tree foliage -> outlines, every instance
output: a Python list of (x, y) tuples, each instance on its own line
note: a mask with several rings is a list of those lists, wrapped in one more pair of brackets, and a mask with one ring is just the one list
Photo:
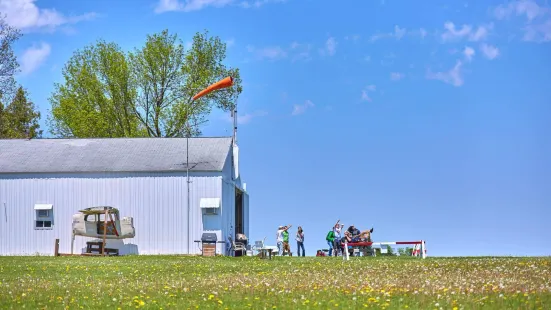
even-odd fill
[(28, 100), (26, 91), (21, 87), (19, 87), (16, 92), (15, 96), (11, 103), (5, 107), (0, 102), (0, 138), (14, 138), (18, 139), (27, 138), (40, 138), (42, 135), (42, 131), (38, 122), (40, 118), (40, 112), (36, 111), (34, 103)]
[[(56, 85), (50, 100), (52, 107), (49, 123), (53, 135), (67, 137), (181, 137), (187, 135), (201, 135), (200, 126), (205, 123), (213, 107), (227, 111), (232, 109), (242, 88), (238, 69), (228, 68), (222, 63), (226, 57), (226, 45), (217, 37), (209, 37), (208, 32), (195, 34), (190, 50), (186, 50), (176, 35), (165, 31), (147, 36), (144, 46), (126, 54), (114, 43), (109, 43), (101, 40), (74, 53), (63, 69), (64, 82)], [(202, 89), (227, 76), (233, 76), (235, 85), (233, 87), (216, 91), (196, 101), (192, 100), (193, 95)]]
[(134, 113), (134, 103), (136, 99), (136, 93), (131, 76), (130, 68), (125, 55), (118, 45), (100, 40), (95, 45), (87, 46), (82, 50), (76, 51), (66, 64), (63, 70), (63, 75), (65, 80), (63, 84), (55, 84), (55, 90), (50, 99), (52, 106), (52, 115), (49, 119), (50, 130), (54, 135), (68, 137), (114, 137), (137, 136), (143, 135), (140, 131), (136, 115)]
[(13, 97), (16, 87), (14, 76), (17, 72), (19, 67), (17, 60), (12, 48), (13, 43), (20, 38), (21, 35), (19, 30), (8, 25), (5, 21), (5, 17), (0, 14), (0, 98), (1, 98), (9, 102)]

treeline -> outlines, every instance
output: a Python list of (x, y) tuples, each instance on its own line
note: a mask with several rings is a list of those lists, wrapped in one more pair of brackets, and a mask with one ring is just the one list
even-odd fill
[[(48, 99), (51, 106), (47, 121), (50, 133), (57, 137), (76, 137), (81, 138), (104, 137), (178, 137), (201, 134), (200, 128), (206, 121), (213, 107), (231, 112), (242, 89), (239, 69), (225, 66), (226, 45), (218, 36), (210, 37), (207, 31), (195, 34), (190, 48), (186, 50), (177, 35), (164, 31), (147, 36), (144, 46), (125, 53), (115, 42), (107, 42), (101, 39), (75, 52), (63, 67), (61, 83), (54, 84), (53, 92)], [(42, 133), (38, 124), (40, 117), (24, 88), (19, 87), (9, 99), (9, 104), (0, 104), (0, 138), (40, 137)], [(20, 35), (16, 29), (10, 27), (2, 20), (0, 36), (2, 47), (0, 54), (1, 68), (13, 68), (8, 73), (0, 72), (1, 76), (11, 81), (0, 85), (16, 85), (13, 77), (19, 65), (10, 48)], [(227, 76), (233, 76), (235, 86), (214, 92), (195, 101), (191, 100), (194, 94), (211, 84)], [(2, 89), (2, 94), (10, 94), (10, 86)]]
[(42, 131), (38, 123), (40, 117), (40, 113), (35, 108), (34, 104), (28, 98), (28, 93), (22, 86), (18, 86), (14, 77), (19, 70), (19, 65), (12, 48), (13, 44), (22, 36), (19, 30), (10, 26), (5, 22), (4, 17), (0, 14), (0, 139), (13, 138), (41, 137)]

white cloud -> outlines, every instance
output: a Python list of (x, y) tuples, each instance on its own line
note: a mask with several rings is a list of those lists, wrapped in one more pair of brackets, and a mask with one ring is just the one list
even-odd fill
[(302, 60), (306, 61), (311, 59), (310, 54), (312, 47), (310, 44), (299, 43), (295, 41), (290, 44), (290, 46), (285, 48), (280, 46), (271, 46), (259, 48), (249, 45), (247, 47), (247, 51), (255, 55), (256, 59), (261, 60), (265, 59), (270, 60), (277, 60), (285, 58), (290, 57), (293, 62), (296, 61)]
[(524, 29), (525, 32), (523, 38), (524, 41), (535, 42), (547, 42), (551, 41), (551, 19), (548, 20), (540, 24), (533, 24), (527, 25)]
[(523, 17), (527, 23), (523, 28), (524, 33), (523, 38), (524, 41), (535, 42), (547, 42), (551, 41), (551, 7), (544, 7), (532, 0), (519, 0), (497, 6), (493, 11), (495, 17), (499, 20), (507, 20), (513, 17)]
[(291, 44), (289, 53), (292, 54), (292, 60), (293, 62), (297, 61), (302, 60), (306, 61), (311, 59), (310, 53), (312, 48), (311, 44), (305, 44), (299, 43), (295, 41)]
[(218, 8), (231, 4), (234, 0), (186, 0), (182, 1), (176, 0), (160, 0), (155, 8), (154, 12), (158, 14), (161, 13), (173, 11), (179, 11), (186, 12), (197, 11), (205, 8), (210, 6)]
[(403, 79), (405, 76), (405, 74), (397, 72), (392, 72), (390, 75), (391, 80), (396, 81)]
[(492, 60), (499, 56), (499, 49), (496, 47), (483, 43), (480, 48), (484, 56), (488, 59)]
[(187, 12), (198, 11), (204, 9), (208, 7), (220, 8), (231, 5), (237, 5), (243, 8), (258, 8), (266, 4), (271, 3), (280, 3), (288, 1), (286, 0), (258, 0), (250, 1), (228, 0), (159, 0), (154, 10), (157, 14), (174, 11)]
[(304, 104), (295, 104), (292, 113), (293, 116), (299, 115), (305, 113), (307, 109), (314, 107), (314, 105), (311, 100), (306, 100)]
[(475, 54), (475, 50), (473, 48), (466, 46), (463, 51), (463, 53), (467, 61), (471, 61), (473, 57)]
[[(400, 40), (407, 32), (406, 28), (401, 28), (397, 25), (395, 25), (394, 28), (394, 32), (386, 33), (379, 33), (371, 36), (370, 39), (371, 42), (378, 41), (376, 40), (387, 38), (396, 38), (396, 40)], [(425, 36), (427, 34), (426, 33), (423, 28), (422, 30)]]
[[(263, 110), (257, 110), (257, 111), (250, 113), (242, 114), (237, 116), (237, 123), (242, 125), (250, 123), (253, 119), (260, 117), (262, 117), (268, 115), (268, 112)], [(231, 115), (226, 114), (220, 119), (222, 119), (229, 122), (233, 122), (233, 119)]]
[(419, 31), (421, 38), (424, 38), (427, 34), (427, 32), (424, 28), (420, 28)]
[(353, 35), (345, 36), (344, 39), (348, 41), (349, 40), (353, 40), (351, 41), (357, 42), (360, 38), (362, 36), (355, 34)]
[(231, 47), (235, 45), (235, 39), (233, 38), (229, 38), (231, 39), (227, 39), (225, 42), (227, 47)]
[(369, 97), (369, 92), (373, 92), (376, 91), (376, 86), (374, 85), (369, 85), (364, 89), (362, 90), (361, 95), (361, 99), (362, 101), (366, 101), (371, 102), (372, 100), (370, 96)]
[(366, 101), (367, 101), (371, 102), (372, 100), (369, 96), (367, 91), (366, 90), (362, 90), (361, 96), (361, 100)]
[(482, 26), (478, 26), (475, 31), (472, 25), (463, 24), (460, 28), (456, 28), (456, 25), (452, 22), (449, 21), (444, 24), (445, 32), (441, 36), (444, 41), (455, 41), (463, 39), (467, 39), (470, 41), (481, 41), (485, 39), (488, 35), (489, 31), (493, 28), (493, 24)]
[(326, 46), (322, 49), (320, 49), (320, 54), (323, 55), (327, 55), (332, 56), (336, 53), (336, 49), (338, 44), (334, 37), (330, 37), (326, 40), (325, 45)]
[(6, 23), (23, 31), (32, 31), (42, 29), (48, 29), (52, 31), (58, 27), (67, 24), (74, 24), (81, 21), (90, 20), (96, 17), (96, 13), (87, 13), (82, 15), (72, 16), (66, 16), (54, 9), (45, 9), (37, 7), (35, 3), (36, 0), (0, 0), (0, 12), (4, 15), (6, 15)]
[(461, 70), (463, 63), (458, 59), (455, 66), (446, 72), (439, 72), (433, 73), (429, 70), (426, 77), (429, 79), (439, 80), (457, 87), (463, 85), (463, 79)]
[[(261, 110), (260, 110), (253, 112), (240, 115), (238, 113), (237, 119), (237, 123), (240, 124), (247, 124), (251, 122), (254, 118), (260, 117), (268, 115), (268, 112)], [(233, 121), (233, 119), (230, 115), (227, 119), (230, 121)]]
[(49, 44), (42, 42), (39, 46), (35, 45), (31, 47), (24, 51), (24, 52), (20, 58), (21, 68), (21, 75), (27, 75), (31, 73), (40, 67), (40, 65), (44, 62), (51, 52), (51, 48)]
[(258, 8), (266, 4), (271, 3), (282, 3), (288, 1), (286, 0), (252, 0), (250, 1), (243, 1), (239, 3), (240, 6), (244, 8)]
[(274, 46), (259, 48), (255, 48), (254, 46), (251, 45), (247, 46), (247, 50), (255, 55), (257, 59), (264, 60), (262, 59), (275, 60), (287, 57), (287, 53), (284, 49), (279, 46)]
[(490, 29), (494, 26), (492, 25), (491, 25), (487, 27), (483, 26), (479, 26), (475, 32), (470, 34), (470, 41), (479, 41), (484, 39), (487, 37), (489, 30)]
[(545, 8), (540, 6), (535, 2), (531, 0), (520, 0), (516, 1), (510, 2), (508, 4), (504, 4), (497, 6), (494, 10), (494, 16), (498, 19), (502, 20), (510, 18), (512, 15), (521, 16), (525, 16), (528, 21), (530, 21), (549, 12), (550, 10), (549, 8)]

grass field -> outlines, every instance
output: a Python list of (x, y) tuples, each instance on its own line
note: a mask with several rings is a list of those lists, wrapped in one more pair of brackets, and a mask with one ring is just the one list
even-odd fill
[(408, 257), (380, 257), (352, 258), (346, 263), (340, 258), (321, 257), (317, 258), (278, 257), (272, 261), (249, 257), (235, 258), (226, 257), (129, 256), (121, 257), (0, 257), (0, 308), (50, 309), (129, 308), (162, 309), (200, 309), (207, 308), (230, 309), (246, 308), (263, 309), (348, 309), (363, 308), (394, 309), (551, 309), (551, 258), (428, 258), (424, 260)]

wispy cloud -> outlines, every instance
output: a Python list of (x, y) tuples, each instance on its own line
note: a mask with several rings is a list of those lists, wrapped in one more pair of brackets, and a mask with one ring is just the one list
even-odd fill
[(397, 25), (394, 26), (394, 30), (393, 32), (385, 33), (378, 33), (370, 37), (370, 42), (374, 42), (381, 39), (388, 38), (395, 38), (396, 40), (400, 40), (407, 32), (406, 28), (401, 28)]
[(234, 46), (235, 44), (235, 39), (233, 38), (229, 38), (231, 39), (228, 39), (225, 41), (226, 45), (228, 48)]
[(393, 32), (383, 33), (378, 33), (370, 37), (369, 41), (374, 42), (382, 39), (393, 38), (397, 40), (401, 40), (404, 36), (408, 36), (419, 37), (423, 40), (428, 34), (427, 30), (423, 28), (415, 29), (408, 30), (395, 24)]
[(253, 1), (243, 1), (239, 2), (239, 5), (244, 8), (258, 8), (266, 4), (273, 3), (280, 3), (287, 2), (287, 0), (255, 0)]
[(372, 100), (370, 96), (369, 95), (370, 92), (375, 92), (376, 90), (376, 86), (374, 85), (368, 85), (368, 86), (364, 88), (361, 92), (361, 99), (362, 101), (366, 101), (371, 102)]
[(405, 74), (404, 73), (396, 72), (392, 72), (390, 75), (390, 79), (394, 81), (398, 81), (404, 78), (405, 76)]
[(311, 59), (311, 55), (312, 45), (310, 44), (300, 43), (295, 41), (291, 44), (290, 49), (290, 53), (292, 56), (292, 62), (301, 60), (306, 61), (307, 61)]
[[(243, 114), (237, 116), (237, 123), (242, 125), (247, 124), (249, 124), (252, 120), (256, 118), (261, 117), (268, 115), (268, 112), (263, 110), (259, 110), (254, 112)], [(226, 115), (224, 118), (226, 121), (233, 122), (233, 119), (231, 115)]]
[(37, 31), (42, 30), (54, 31), (61, 26), (73, 24), (83, 21), (91, 20), (97, 17), (96, 13), (91, 12), (80, 15), (72, 16), (67, 16), (52, 8), (48, 9), (40, 8), (35, 4), (36, 0), (0, 0), (0, 13), (6, 16), (6, 22), (10, 25), (19, 29), (25, 32)]
[(497, 6), (493, 11), (495, 17), (500, 20), (509, 19), (512, 15), (519, 16), (524, 16), (530, 21), (538, 17), (549, 13), (550, 9), (542, 7), (535, 2), (531, 0), (519, 0), (517, 1), (513, 1), (506, 4), (502, 4)]
[(438, 72), (434, 73), (429, 69), (426, 76), (427, 79), (438, 80), (452, 85), (458, 87), (464, 84), (462, 75), (462, 71), (461, 71), (463, 64), (460, 60), (457, 60), (455, 66), (448, 71), (444, 72)]
[(549, 19), (542, 23), (535, 24), (531, 24), (527, 25), (524, 29), (525, 32), (523, 38), (524, 41), (533, 42), (551, 42), (551, 19)]
[(305, 113), (308, 109), (313, 108), (314, 106), (313, 102), (311, 100), (307, 100), (302, 104), (295, 104), (293, 108), (292, 115), (295, 116)]
[(453, 22), (447, 21), (444, 25), (445, 32), (440, 36), (444, 42), (453, 41), (457, 41), (465, 39), (475, 42), (485, 40), (489, 33), (493, 28), (493, 24), (483, 25), (479, 26), (476, 28), (468, 24), (464, 24), (457, 28)]
[(482, 53), (487, 59), (492, 60), (499, 56), (499, 50), (498, 48), (488, 44), (483, 43), (482, 45), (481, 43), (480, 49)]
[(326, 41), (323, 49), (320, 49), (320, 54), (323, 55), (327, 55), (331, 56), (335, 55), (338, 43), (334, 37), (329, 37)]
[(348, 35), (343, 38), (347, 41), (351, 40), (350, 41), (356, 42), (360, 40), (359, 39), (362, 37), (360, 35), (356, 34), (352, 35)]
[(310, 44), (295, 42), (286, 47), (279, 46), (279, 45), (263, 47), (256, 47), (252, 45), (248, 45), (247, 48), (248, 52), (254, 55), (257, 60), (269, 60), (273, 61), (282, 59), (287, 58), (291, 58), (291, 61), (306, 61), (311, 59), (310, 52), (311, 54), (312, 47)]
[(34, 45), (23, 52), (22, 56), (20, 57), (21, 67), (21, 75), (29, 75), (40, 67), (44, 62), (50, 54), (51, 48), (49, 44), (42, 41), (39, 45)]
[(257, 48), (251, 45), (250, 44), (247, 48), (248, 52), (254, 54), (257, 59), (262, 60), (266, 59), (271, 60), (275, 60), (287, 57), (287, 53), (282, 47), (278, 46), (271, 46), (267, 47)]
[(525, 21), (525, 25), (521, 28), (524, 33), (522, 37), (523, 41), (533, 42), (547, 42), (551, 41), (551, 7), (547, 6), (545, 7), (531, 0), (519, 0), (496, 6), (493, 11), (494, 17), (499, 20), (509, 20), (515, 17), (522, 17)]
[(470, 62), (474, 56), (475, 55), (475, 51), (472, 47), (466, 46), (463, 51), (463, 55), (465, 56), (466, 60)]
[(208, 8), (208, 7), (219, 8), (225, 7), (231, 5), (236, 5), (240, 7), (248, 9), (251, 8), (258, 8), (266, 4), (273, 3), (282, 3), (288, 0), (257, 0), (251, 1), (229, 0), (158, 0), (157, 4), (155, 7), (154, 12), (158, 14), (168, 12), (190, 12), (197, 11)]

